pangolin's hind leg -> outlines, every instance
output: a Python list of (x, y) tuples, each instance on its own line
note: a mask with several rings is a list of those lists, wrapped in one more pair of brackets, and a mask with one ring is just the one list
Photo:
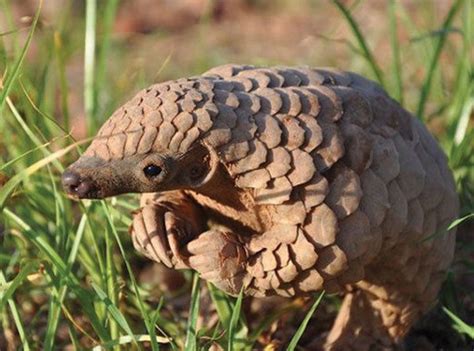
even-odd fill
[[(364, 291), (360, 290), (355, 290), (345, 295), (342, 305), (324, 346), (324, 350), (353, 350), (392, 349), (392, 340), (384, 324), (381, 313), (375, 313), (373, 305), (376, 301)], [(388, 303), (387, 306), (380, 306), (382, 310), (391, 307)]]
[(395, 293), (388, 297), (382, 298), (374, 294), (369, 290), (355, 289), (344, 297), (343, 303), (325, 344), (325, 350), (395, 350), (402, 349), (401, 344), (403, 337), (409, 329), (413, 322), (417, 320), (421, 312), (421, 306), (406, 296)]
[(407, 333), (416, 321), (433, 306), (445, 275), (445, 265), (432, 265), (427, 257), (420, 256), (403, 267), (388, 267), (378, 262), (367, 267), (365, 279), (355, 284), (345, 297), (342, 306), (325, 344), (325, 350), (402, 350), (403, 340)]

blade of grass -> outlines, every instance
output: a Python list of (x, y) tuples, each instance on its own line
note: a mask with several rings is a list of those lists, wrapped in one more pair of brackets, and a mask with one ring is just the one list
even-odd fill
[(70, 325), (72, 325), (75, 329), (75, 331), (79, 331), (81, 333), (89, 340), (94, 344), (98, 344), (101, 343), (92, 336), (79, 324), (77, 322), (74, 317), (65, 305), (63, 303), (62, 308), (62, 310)]
[(12, 35), (10, 34), (15, 34), (22, 31), (26, 29), (27, 28), (18, 28), (20, 29), (7, 30), (9, 31), (2, 32), (0, 33), (0, 37), (7, 36)]
[(439, 62), (440, 58), (447, 36), (448, 31), (447, 30), (451, 25), (454, 18), (456, 14), (459, 10), (464, 0), (456, 0), (450, 9), (441, 27), (442, 33), (436, 37), (435, 49), (429, 63), (427, 73), (423, 85), (422, 85), (420, 97), (416, 114), (417, 118), (423, 119), (424, 114), (427, 101), (431, 88), (435, 70)]
[(102, 13), (103, 14), (101, 22), (102, 26), (102, 36), (98, 46), (98, 50), (97, 67), (95, 75), (94, 109), (94, 115), (97, 115), (99, 102), (103, 91), (107, 91), (106, 82), (106, 71), (107, 65), (106, 65), (111, 43), (111, 35), (118, 6), (118, 0), (108, 0)]
[[(25, 351), (29, 351), (30, 349), (29, 343), (27, 339), (25, 330), (22, 321), (22, 317), (21, 319), (20, 314), (13, 299), (9, 298), (7, 301), (9, 305), (10, 310), (21, 341), (22, 349)], [(0, 284), (6, 284), (5, 276), (3, 272), (3, 271), (0, 270)], [(0, 310), (2, 310), (1, 306)]]
[(94, 84), (95, 55), (96, 43), (96, 15), (97, 5), (96, 0), (86, 0), (85, 29), (85, 41), (84, 64), (84, 105), (89, 136), (96, 130), (96, 123), (94, 114), (95, 108), (94, 103), (95, 99), (94, 97), (95, 93)]
[(4, 164), (0, 166), (0, 171), (2, 171), (11, 166), (15, 163), (26, 157), (31, 154), (40, 149), (49, 146), (57, 140), (58, 139), (54, 139), (52, 140), (47, 142), (30, 150), (29, 150), (22, 154), (10, 160)]
[[(7, 103), (15, 119), (22, 129), (26, 134), (31, 141), (37, 146), (41, 146), (44, 142), (39, 139), (34, 133), (26, 122), (22, 117), (13, 103), (9, 97), (7, 97)], [(63, 167), (59, 161), (53, 160), (53, 164), (59, 171), (63, 171)], [(42, 151), (45, 156), (50, 155), (49, 149), (43, 148)]]
[[(161, 334), (163, 336), (169, 340), (172, 350), (180, 350), (183, 348), (178, 346), (175, 340), (185, 333), (185, 324), (183, 328), (183, 323), (172, 316), (169, 318), (166, 316), (162, 316), (160, 312), (160, 303), (156, 308), (144, 303), (144, 296), (146, 296), (147, 291), (138, 286), (140, 296), (135, 293), (127, 295), (127, 302), (128, 306), (132, 306), (138, 310), (141, 314), (143, 319), (147, 323), (151, 326), (151, 330), (157, 329)], [(141, 306), (143, 306), (144, 311), (142, 313)], [(149, 319), (148, 323), (143, 315), (144, 316)], [(151, 331), (147, 333), (151, 336)]]
[(474, 213), (472, 213), (460, 218), (456, 219), (449, 224), (446, 228), (442, 228), (430, 235), (425, 238), (424, 238), (419, 242), (424, 242), (428, 240), (430, 240), (447, 233), (452, 229), (456, 227), (467, 220), (474, 217)]
[[(46, 351), (54, 350), (54, 345), (57, 327), (58, 327), (61, 318), (60, 314), (61, 310), (61, 305), (65, 298), (67, 291), (67, 285), (64, 285), (58, 289), (52, 289), (51, 296), (48, 311), (47, 330), (46, 328), (45, 339), (43, 345), (43, 349)], [(55, 283), (51, 281), (52, 285)]]
[[(67, 223), (64, 219), (66, 218), (64, 198), (62, 194), (58, 190), (56, 179), (51, 169), (50, 165), (48, 165), (47, 169), (49, 177), (54, 200), (55, 207), (55, 211), (56, 245), (57, 250), (63, 254), (67, 252), (67, 246), (70, 238), (69, 231), (67, 227)], [(62, 257), (65, 259), (65, 256)]]
[(99, 298), (106, 306), (109, 313), (125, 332), (134, 340), (134, 335), (125, 317), (124, 316), (113, 302), (108, 296), (99, 286), (92, 282), (92, 286)]
[[(98, 224), (92, 220), (93, 214), (98, 207), (96, 202), (92, 202), (85, 200), (87, 201), (81, 201), (81, 208), (83, 213), (87, 213), (87, 227), (86, 234), (84, 237), (84, 243), (87, 249), (84, 251), (82, 246), (81, 255), (84, 265), (91, 276), (93, 281), (99, 284), (103, 284), (105, 280), (105, 265), (103, 252), (101, 250), (99, 241), (101, 238), (96, 235), (98, 228)], [(100, 229), (105, 230), (101, 223)]]
[(392, 49), (392, 67), (393, 79), (395, 83), (395, 90), (393, 95), (398, 102), (403, 106), (404, 104), (403, 89), (401, 60), (399, 43), (398, 36), (398, 29), (396, 11), (396, 4), (395, 0), (390, 0), (388, 6), (390, 25), (389, 24), (390, 34), (390, 41)]
[(374, 57), (363, 35), (362, 34), (358, 25), (348, 9), (338, 0), (332, 0), (333, 3), (341, 13), (347, 22), (362, 51), (363, 55), (367, 61), (373, 73), (377, 79), (380, 84), (385, 88), (385, 84), (383, 74)]
[[(108, 228), (105, 232), (106, 263), (106, 278), (107, 294), (111, 301), (114, 306), (118, 306), (118, 294), (116, 282), (117, 282), (117, 276), (115, 266), (113, 260), (113, 246), (112, 244), (110, 231)], [(119, 336), (119, 332), (117, 324), (114, 320), (109, 320), (109, 326), (110, 334), (112, 339), (117, 339)]]
[(69, 269), (72, 269), (72, 265), (73, 265), (78, 255), (79, 248), (85, 231), (87, 220), (87, 215), (83, 214), (80, 220), (72, 246), (67, 259), (67, 265)]
[[(13, 13), (12, 4), (8, 3), (4, 0), (0, 0), (0, 10), (3, 14), (3, 20), (4, 18), (8, 29), (9, 28), (15, 28), (14, 18)], [(18, 56), (19, 52), (18, 37), (18, 33), (15, 29), (11, 34), (11, 41), (12, 43), (14, 56)]]
[(80, 342), (78, 338), (76, 330), (75, 331), (74, 326), (69, 320), (68, 322), (68, 331), (70, 342), (71, 340), (72, 348), (75, 350), (79, 350), (81, 349)]
[[(207, 286), (211, 296), (211, 298), (218, 314), (221, 324), (229, 330), (229, 326), (231, 325), (236, 306), (236, 302), (233, 302), (231, 297), (215, 287), (210, 283), (208, 283)], [(235, 341), (234, 346), (238, 349), (245, 349), (251, 346), (252, 341), (248, 338), (248, 328), (243, 318), (239, 318), (240, 323), (235, 326), (233, 333), (235, 337)], [(230, 334), (228, 333), (224, 336), (229, 340)]]
[(222, 325), (226, 326), (230, 325), (230, 322), (232, 314), (232, 305), (230, 301), (229, 296), (220, 290), (219, 290), (210, 283), (208, 283), (207, 286), (209, 290), (214, 306), (215, 307)]
[(325, 292), (323, 290), (319, 295), (315, 300), (315, 301), (308, 312), (294, 335), (291, 340), (287, 348), (287, 351), (294, 351), (310, 320), (315, 311), (319, 305), (323, 297)]
[(454, 325), (458, 331), (467, 335), (470, 339), (474, 339), (474, 326), (470, 326), (452, 312), (447, 308), (443, 306), (443, 311), (451, 318), (454, 323)]
[[(4, 106), (5, 101), (19, 73), (23, 62), (32, 40), (38, 21), (42, 6), (43, 0), (40, 0), (26, 41), (20, 54), (13, 68), (5, 79), (3, 87), (0, 91), (0, 111), (2, 111)], [(0, 83), (0, 89), (2, 84)]]
[[(3, 77), (6, 75), (7, 71), (7, 53), (4, 42), (4, 38), (0, 36), (0, 69), (2, 72), (2, 74), (0, 76), (0, 83), (2, 80), (2, 75)], [(1, 7), (1, 3), (0, 5)]]
[[(474, 108), (474, 97), (471, 97), (464, 105), (456, 126), (454, 137), (454, 143), (459, 146), (466, 136), (468, 130), (469, 124)], [(472, 85), (470, 90), (469, 88), (469, 94), (473, 93)]]
[(237, 324), (240, 318), (241, 308), (243, 297), (243, 289), (241, 289), (233, 309), (231, 318), (228, 327), (228, 350), (230, 351), (234, 350), (235, 339), (235, 330), (237, 326)]
[(68, 94), (69, 90), (67, 82), (66, 71), (66, 66), (64, 54), (64, 50), (62, 37), (60, 31), (54, 31), (54, 50), (57, 62), (58, 70), (59, 87), (61, 107), (63, 117), (64, 121), (64, 129), (68, 131), (70, 130), (70, 118), (68, 104)]
[(194, 273), (192, 288), (191, 297), (191, 301), (189, 313), (188, 324), (186, 334), (185, 351), (197, 351), (197, 320), (199, 316), (199, 302), (200, 296), (199, 283), (200, 279), (197, 273)]
[(11, 298), (15, 292), (27, 278), (27, 276), (36, 271), (38, 271), (39, 266), (39, 262), (36, 260), (29, 262), (22, 267), (20, 271), (12, 281), (8, 282), (2, 282), (0, 285), (0, 311), (7, 302), (7, 300)]
[(462, 52), (457, 63), (456, 80), (455, 87), (453, 91), (452, 116), (452, 120), (457, 122), (452, 123), (451, 132), (453, 132), (454, 145), (459, 146), (468, 134), (468, 129), (470, 117), (474, 108), (474, 77), (472, 55), (474, 37), (473, 24), (474, 18), (472, 9), (473, 5), (471, 1), (466, 1), (463, 11), (463, 47)]
[(278, 309), (274, 311), (263, 319), (255, 328), (253, 328), (252, 332), (249, 338), (252, 344), (255, 343), (262, 333), (266, 330), (270, 328), (270, 326), (282, 316), (286, 314), (299, 309), (299, 306), (292, 304), (290, 304)]

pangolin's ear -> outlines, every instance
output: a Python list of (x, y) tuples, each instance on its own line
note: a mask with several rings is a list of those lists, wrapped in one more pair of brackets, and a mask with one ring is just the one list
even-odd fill
[(179, 179), (180, 183), (187, 187), (198, 188), (206, 184), (209, 179), (211, 179), (217, 168), (218, 164), (218, 158), (216, 152), (211, 148), (202, 144), (197, 144), (183, 155), (179, 161), (178, 164), (176, 177)]

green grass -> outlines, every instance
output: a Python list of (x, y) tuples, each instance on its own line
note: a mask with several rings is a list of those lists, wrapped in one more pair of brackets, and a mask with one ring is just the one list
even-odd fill
[[(130, 211), (138, 205), (136, 197), (126, 196), (98, 202), (73, 202), (66, 198), (59, 184), (59, 176), (66, 165), (76, 158), (86, 140), (76, 143), (69, 133), (76, 115), (84, 111), (87, 135), (91, 137), (110, 113), (139, 88), (153, 83), (155, 79), (172, 78), (198, 73), (216, 64), (237, 61), (252, 63), (280, 63), (269, 57), (254, 57), (251, 52), (240, 54), (233, 47), (232, 37), (211, 47), (207, 40), (215, 29), (207, 9), (198, 25), (197, 40), (191, 32), (184, 32), (196, 43), (188, 49), (192, 59), (174, 56), (172, 48), (151, 60), (142, 60), (138, 69), (128, 52), (134, 43), (113, 33), (113, 26), (120, 4), (117, 0), (98, 1), (86, 0), (81, 10), (66, 0), (60, 16), (54, 21), (42, 21), (40, 7), (27, 28), (20, 29), (13, 17), (14, 0), (0, 0), (0, 14), (6, 17), (4, 33), (0, 33), (0, 175), (10, 179), (0, 190), (0, 346), (5, 331), (13, 332), (18, 350), (56, 350), (70, 344), (77, 348), (153, 350), (202, 350), (216, 343), (228, 350), (250, 350), (262, 341), (278, 320), (285, 318), (295, 329), (294, 337), (287, 340), (289, 348), (295, 350), (316, 307), (320, 306), (313, 317), (317, 319), (322, 306), (331, 311), (338, 308), (334, 298), (306, 302), (307, 314), (299, 312), (301, 303), (289, 303), (261, 318), (256, 326), (244, 318), (242, 296), (231, 298), (209, 285), (205, 294), (201, 291), (198, 276), (186, 273), (186, 288), (172, 293), (139, 277), (148, 262), (133, 251), (127, 229), (130, 224)], [(374, 13), (379, 17), (379, 28), (387, 33), (387, 53), (378, 47), (382, 42), (364, 25), (363, 0), (350, 7), (345, 2), (333, 0), (331, 25), (314, 34), (326, 38), (335, 37), (335, 28), (346, 29), (351, 36), (340, 57), (324, 57), (324, 52), (318, 54), (318, 62), (303, 56), (307, 65), (331, 64), (358, 71), (380, 82), (394, 98), (424, 121), (436, 135), (449, 158), (461, 199), (460, 231), (472, 230), (472, 218), (474, 211), (474, 130), (472, 126), (474, 100), (473, 65), (473, 4), (468, 0), (452, 1), (448, 10), (441, 15), (427, 2), (419, 2), (415, 11), (394, 0), (388, 0), (383, 11)], [(467, 348), (473, 339), (472, 312), (467, 302), (473, 299), (455, 277), (474, 273), (474, 244), (460, 241), (456, 262), (441, 297), (446, 317), (444, 327), (456, 335), (456, 348)], [(206, 325), (199, 315), (211, 307), (218, 313), (212, 325)], [(85, 86), (74, 85), (78, 78), (68, 76), (70, 66), (83, 67), (80, 79)], [(152, 38), (157, 41), (173, 38), (173, 33), (158, 30)], [(275, 6), (298, 11), (291, 2), (279, 1)], [(307, 10), (330, 11), (315, 1)], [(301, 63), (296, 51), (294, 57), (281, 63)], [(346, 45), (328, 38), (327, 45)], [(82, 98), (84, 104), (79, 108), (73, 102)]]

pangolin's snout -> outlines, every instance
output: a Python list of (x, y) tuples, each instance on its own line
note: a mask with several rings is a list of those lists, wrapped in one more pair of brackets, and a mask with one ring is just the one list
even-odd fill
[(93, 197), (94, 189), (94, 185), (91, 180), (86, 178), (82, 178), (80, 174), (72, 170), (66, 170), (62, 176), (62, 183), (65, 190), (69, 195), (80, 198), (88, 198)]

